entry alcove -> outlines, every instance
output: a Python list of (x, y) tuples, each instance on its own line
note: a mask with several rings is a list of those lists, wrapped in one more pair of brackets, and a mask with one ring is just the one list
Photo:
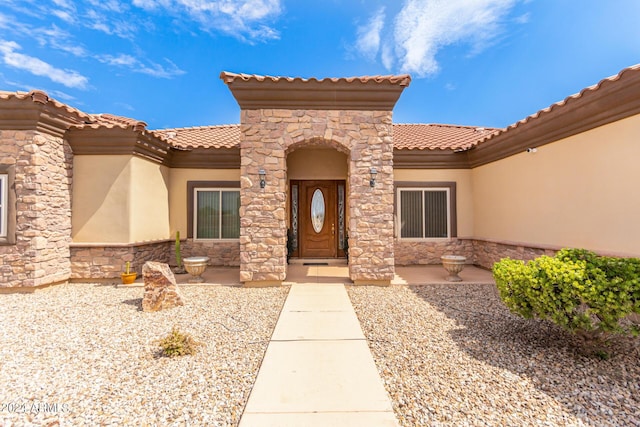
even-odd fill
[(348, 156), (332, 147), (315, 145), (298, 147), (287, 154), (288, 201), (287, 206), (291, 256), (305, 258), (338, 258), (345, 257), (345, 241), (347, 233), (348, 204), (347, 199)]

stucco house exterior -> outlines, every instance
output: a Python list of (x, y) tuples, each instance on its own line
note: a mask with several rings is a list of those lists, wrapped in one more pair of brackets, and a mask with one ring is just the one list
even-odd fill
[(240, 124), (176, 129), (149, 130), (144, 122), (107, 114), (91, 115), (54, 100), (43, 92), (0, 92), (0, 288), (33, 288), (73, 280), (114, 280), (128, 260), (138, 272), (147, 260), (173, 263), (173, 240), (177, 231), (181, 232), (183, 256), (208, 255), (212, 265), (239, 266), (239, 280), (247, 286), (279, 285), (286, 278), (288, 247), (296, 258), (348, 258), (349, 274), (355, 284), (390, 284), (396, 265), (438, 264), (442, 254), (461, 254), (473, 264), (487, 268), (502, 257), (528, 259), (566, 247), (579, 247), (614, 256), (640, 256), (640, 167), (640, 65), (633, 66), (504, 129), (434, 124), (394, 124), (392, 118), (393, 107), (412, 79), (407, 75), (325, 79), (305, 79), (224, 73), (220, 76), (240, 105)]

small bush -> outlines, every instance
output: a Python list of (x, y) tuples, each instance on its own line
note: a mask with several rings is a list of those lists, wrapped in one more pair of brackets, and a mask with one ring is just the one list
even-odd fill
[(605, 333), (614, 333), (637, 336), (639, 332), (638, 326), (624, 319), (633, 313), (640, 313), (640, 259), (603, 257), (582, 249), (563, 249), (557, 253), (555, 257), (542, 256), (526, 263), (506, 258), (493, 265), (493, 273), (501, 298), (510, 310), (526, 318), (536, 317), (549, 320), (572, 332), (590, 333), (594, 335)]
[(201, 344), (195, 341), (189, 334), (180, 332), (175, 326), (170, 333), (165, 338), (158, 340), (161, 356), (170, 357), (195, 354), (196, 350)]

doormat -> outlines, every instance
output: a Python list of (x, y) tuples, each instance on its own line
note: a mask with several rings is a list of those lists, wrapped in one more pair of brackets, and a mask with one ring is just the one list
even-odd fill
[(305, 266), (326, 266), (330, 265), (326, 262), (306, 262), (302, 264)]

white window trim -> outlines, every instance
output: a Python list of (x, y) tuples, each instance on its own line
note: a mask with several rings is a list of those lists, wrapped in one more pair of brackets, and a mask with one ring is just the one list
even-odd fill
[[(235, 191), (239, 192), (241, 188), (225, 187), (195, 187), (193, 190), (193, 241), (214, 242), (235, 242), (239, 241), (239, 238), (198, 238), (197, 236), (198, 224), (197, 220), (198, 214), (197, 216), (198, 211), (197, 207), (198, 199), (198, 192), (205, 191), (209, 191), (230, 192)], [(222, 232), (222, 215), (220, 215), (219, 220), (219, 225), (220, 235)], [(220, 204), (222, 200), (222, 197), (220, 197)]]
[[(418, 242), (431, 241), (446, 241), (451, 240), (451, 195), (449, 187), (398, 187), (396, 197), (398, 209), (396, 216), (396, 235), (399, 240), (409, 242), (414, 241)], [(408, 238), (401, 235), (401, 220), (402, 204), (400, 195), (402, 191), (419, 191), (423, 192), (432, 191), (446, 191), (447, 227), (447, 237), (440, 237), (436, 238), (430, 237), (423, 237), (419, 238), (413, 237)], [(422, 199), (421, 207), (422, 209), (422, 217), (424, 222), (425, 214), (424, 199)], [(423, 234), (424, 236), (425, 228), (423, 224)]]
[(0, 174), (0, 191), (1, 195), (0, 200), (0, 238), (6, 238), (8, 233), (8, 190), (9, 178), (8, 174)]

